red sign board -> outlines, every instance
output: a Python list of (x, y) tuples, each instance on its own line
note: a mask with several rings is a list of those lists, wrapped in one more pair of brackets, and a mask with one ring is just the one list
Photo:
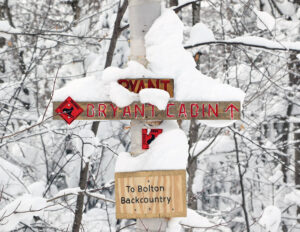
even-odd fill
[(172, 79), (161, 79), (145, 78), (142, 78), (138, 79), (119, 79), (118, 82), (121, 85), (125, 88), (126, 88), (130, 91), (135, 93), (139, 93), (142, 89), (149, 88), (154, 88), (164, 90), (168, 92), (171, 98), (174, 97), (174, 80)]
[(55, 111), (57, 113), (69, 124), (71, 124), (83, 111), (83, 109), (70, 97), (68, 97), (65, 101), (58, 106)]
[(161, 129), (151, 129), (149, 134), (148, 132), (148, 129), (142, 129), (142, 149), (149, 149), (149, 144), (160, 134), (161, 134), (163, 130)]

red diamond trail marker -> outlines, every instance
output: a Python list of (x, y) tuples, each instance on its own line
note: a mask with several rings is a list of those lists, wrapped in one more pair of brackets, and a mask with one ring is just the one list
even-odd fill
[(146, 132), (148, 132), (147, 129), (142, 129), (142, 149), (149, 149), (149, 145), (157, 136), (163, 132), (163, 130), (161, 129), (151, 129), (149, 134)]
[(68, 97), (65, 101), (58, 106), (55, 111), (57, 113), (70, 125), (83, 111), (83, 109), (70, 97)]

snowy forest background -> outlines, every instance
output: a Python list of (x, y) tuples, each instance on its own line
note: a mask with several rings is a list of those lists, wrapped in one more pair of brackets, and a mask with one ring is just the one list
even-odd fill
[[(103, 0), (46, 0), (42, 1), (26, 0), (1, 0), (0, 7), (0, 231), (74, 231), (75, 210), (78, 199), (83, 201), (82, 224), (77, 228), (81, 231), (134, 231), (135, 220), (116, 220), (114, 205), (114, 170), (118, 152), (128, 151), (130, 146), (129, 121), (102, 121), (98, 123), (86, 121), (74, 121), (70, 127), (63, 121), (53, 121), (50, 100), (53, 92), (72, 80), (92, 75), (97, 76), (108, 66), (125, 67), (129, 56), (129, 39), (127, 1)], [(243, 231), (300, 232), (300, 119), (299, 115), (300, 83), (300, 45), (294, 50), (271, 48), (265, 49), (254, 46), (225, 43), (228, 39), (247, 36), (256, 36), (279, 42), (284, 41), (300, 41), (300, 0), (213, 0), (191, 1), (164, 0), (162, 8), (173, 7), (185, 26), (184, 42), (188, 41), (193, 27), (224, 42), (220, 43), (205, 43), (187, 49), (194, 56), (198, 69), (204, 74), (241, 89), (246, 93), (241, 120), (228, 127), (219, 129), (206, 126), (199, 121), (179, 121), (180, 126), (185, 132), (189, 139), (188, 179), (187, 183), (188, 207), (199, 215), (198, 220), (179, 222), (183, 231)], [(84, 172), (84, 152), (90, 152), (93, 147), (86, 180), (80, 178)], [(93, 142), (82, 131), (98, 132)], [(86, 187), (86, 191), (78, 192), (78, 187)], [(205, 228), (204, 221), (213, 225)]]

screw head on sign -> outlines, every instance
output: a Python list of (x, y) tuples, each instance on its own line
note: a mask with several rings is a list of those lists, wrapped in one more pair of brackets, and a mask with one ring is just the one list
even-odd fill
[(83, 109), (70, 97), (68, 97), (64, 102), (59, 105), (55, 111), (57, 113), (70, 125), (83, 111)]

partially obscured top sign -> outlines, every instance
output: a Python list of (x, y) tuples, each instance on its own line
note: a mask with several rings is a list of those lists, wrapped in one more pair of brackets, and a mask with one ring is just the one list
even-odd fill
[(164, 90), (168, 92), (171, 98), (174, 97), (174, 80), (172, 79), (152, 79), (154, 78), (149, 79), (143, 78), (139, 78), (141, 79), (122, 79), (118, 80), (118, 83), (132, 92), (137, 93), (141, 92), (139, 91), (146, 88), (154, 88)]

